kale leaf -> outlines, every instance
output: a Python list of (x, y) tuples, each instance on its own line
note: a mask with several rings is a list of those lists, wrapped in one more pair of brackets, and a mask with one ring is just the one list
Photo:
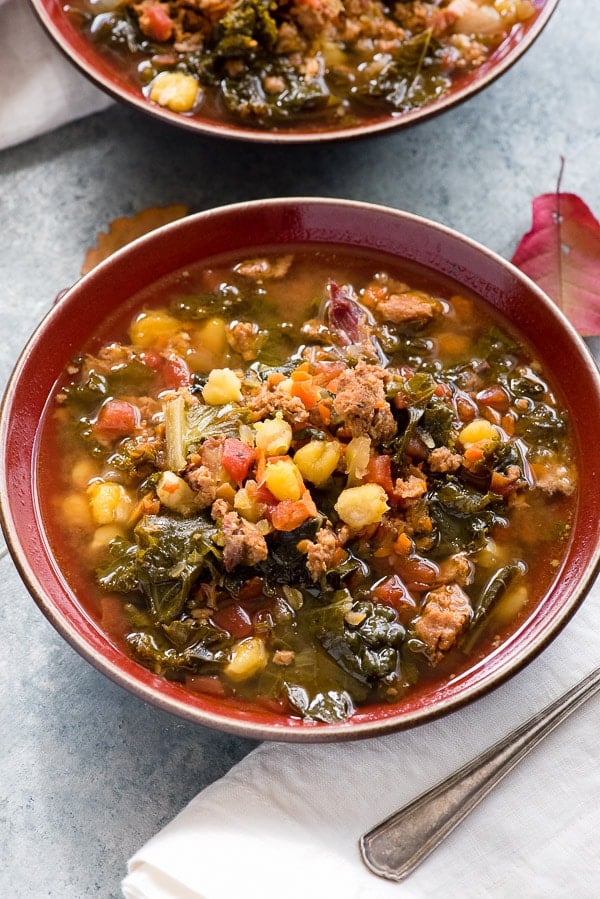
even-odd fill
[(432, 491), (428, 499), (430, 516), (434, 525), (432, 557), (443, 558), (460, 551), (473, 551), (482, 547), (485, 541), (487, 533), (497, 524), (501, 524), (503, 520), (493, 507), (499, 499), (492, 493), (484, 493), (451, 477), (439, 487)]
[(214, 50), (215, 57), (236, 57), (253, 58), (259, 49), (268, 52), (274, 47), (277, 36), (277, 25), (270, 11), (271, 5), (270, 0), (238, 0), (220, 21), (217, 28), (217, 41)]
[(121, 540), (112, 541), (105, 557), (97, 570), (97, 581), (103, 589), (124, 592), (139, 592), (146, 601), (154, 621), (161, 624), (172, 622), (182, 611), (192, 586), (203, 573), (217, 580), (220, 574), (215, 563), (221, 553), (212, 539), (217, 533), (216, 525), (203, 517), (185, 518), (165, 514), (144, 516), (134, 530), (135, 543)]
[(398, 620), (396, 612), (390, 607), (382, 604), (363, 601), (353, 602), (348, 609), (348, 602), (343, 602), (312, 612), (312, 620), (315, 637), (342, 669), (356, 678), (368, 683), (397, 674), (400, 663), (399, 651), (405, 638), (405, 630)]

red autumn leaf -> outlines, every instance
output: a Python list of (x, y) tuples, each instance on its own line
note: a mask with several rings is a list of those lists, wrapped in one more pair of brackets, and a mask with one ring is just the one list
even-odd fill
[(532, 228), (521, 240), (511, 261), (537, 283), (557, 304), (580, 333), (587, 336), (600, 334), (600, 223), (577, 194), (556, 192), (535, 197), (532, 206)]

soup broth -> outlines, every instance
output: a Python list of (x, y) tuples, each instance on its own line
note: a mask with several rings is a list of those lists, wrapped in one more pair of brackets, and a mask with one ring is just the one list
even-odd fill
[(42, 425), (38, 474), (40, 501), (52, 548), (74, 592), (109, 638), (143, 666), (192, 690), (266, 707), (310, 721), (339, 722), (373, 702), (397, 703), (425, 682), (459, 676), (495, 649), (533, 613), (559, 572), (568, 541), (578, 488), (567, 416), (555, 388), (521, 339), (482, 301), (421, 269), (370, 254), (302, 247), (259, 251), (250, 258), (220, 258), (176, 274), (133, 298), (117, 319), (109, 321), (64, 374)]
[(318, 130), (350, 127), (368, 119), (401, 114), (442, 97), (457, 79), (485, 64), (511, 32), (534, 18), (538, 12), (532, 0), (438, 0), (434, 2), (401, 2), (389, 5), (376, 0), (298, 0), (270, 2), (263, 0), (226, 0), (220, 4), (116, 0), (75, 0), (68, 8), (69, 14), (100, 50), (154, 104), (185, 116), (199, 116), (264, 129), (292, 130), (297, 126)]

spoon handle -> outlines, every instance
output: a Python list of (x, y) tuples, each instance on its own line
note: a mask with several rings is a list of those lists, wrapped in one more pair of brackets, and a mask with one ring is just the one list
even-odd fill
[(476, 758), (361, 836), (359, 843), (361, 855), (367, 867), (377, 875), (396, 881), (402, 881), (433, 851), (511, 769), (553, 729), (600, 689), (600, 668), (597, 668), (567, 692)]

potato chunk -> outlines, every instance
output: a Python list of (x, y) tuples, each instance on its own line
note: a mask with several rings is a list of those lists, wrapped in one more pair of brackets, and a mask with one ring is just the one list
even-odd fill
[(298, 449), (294, 455), (294, 461), (304, 478), (317, 486), (325, 484), (337, 467), (341, 454), (341, 448), (338, 441), (313, 440)]
[(347, 488), (341, 492), (334, 507), (341, 519), (353, 529), (358, 530), (381, 521), (388, 508), (386, 491), (379, 485), (370, 483), (355, 487)]
[(268, 653), (263, 639), (253, 636), (242, 640), (233, 646), (230, 659), (224, 670), (225, 675), (235, 681), (247, 680), (265, 668), (268, 661)]
[(199, 85), (194, 77), (180, 72), (169, 72), (165, 71), (158, 74), (152, 83), (149, 96), (152, 101), (175, 112), (183, 113), (192, 110), (198, 97)]
[(130, 326), (129, 331), (131, 342), (138, 348), (144, 349), (154, 346), (164, 346), (169, 339), (173, 337), (181, 331), (181, 321), (161, 310), (140, 313)]
[(304, 493), (304, 484), (299, 470), (291, 459), (282, 459), (268, 464), (266, 469), (264, 480), (266, 486), (276, 499), (280, 501), (287, 500), (298, 501)]
[(114, 523), (127, 523), (132, 510), (132, 500), (123, 486), (115, 483), (107, 482), (94, 482), (87, 489), (87, 493), (93, 520), (96, 525), (104, 525)]
[(186, 516), (193, 514), (198, 509), (197, 496), (184, 479), (171, 471), (165, 471), (162, 474), (157, 486), (156, 492), (159, 500), (165, 507)]
[(496, 427), (486, 419), (481, 418), (477, 418), (465, 425), (461, 430), (459, 434), (459, 440), (464, 447), (483, 441), (498, 441), (500, 437), (499, 433)]
[(267, 456), (285, 454), (289, 450), (292, 440), (293, 434), (292, 429), (289, 423), (283, 419), (283, 417), (280, 412), (275, 418), (268, 419), (256, 422), (254, 426), (255, 432), (255, 443), (258, 449), (263, 449)]
[(203, 389), (202, 394), (205, 402), (209, 405), (223, 405), (230, 402), (240, 402), (242, 399), (241, 384), (239, 379), (235, 372), (228, 368), (214, 369), (209, 374), (207, 383)]

